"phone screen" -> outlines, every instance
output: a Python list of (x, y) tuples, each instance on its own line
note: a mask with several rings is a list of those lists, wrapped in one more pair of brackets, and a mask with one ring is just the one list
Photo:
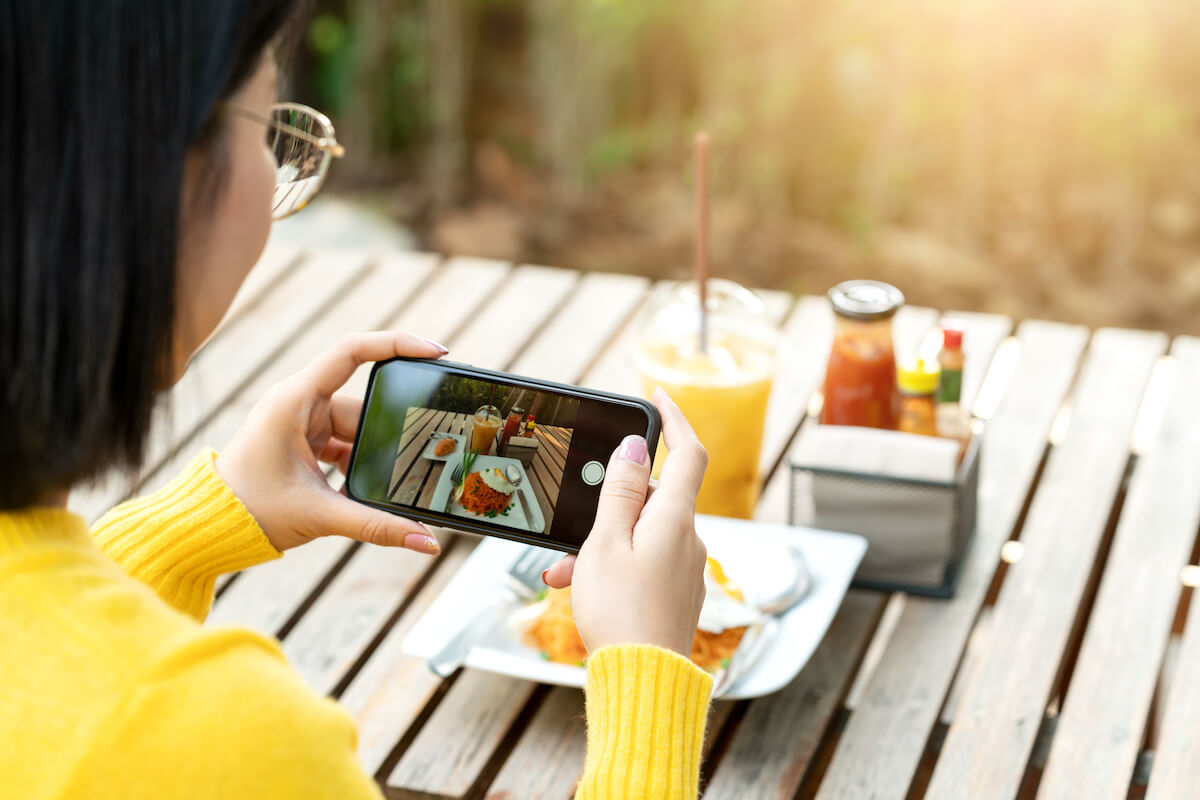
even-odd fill
[(604, 472), (613, 451), (627, 434), (646, 435), (652, 455), (658, 432), (657, 414), (642, 401), (550, 384), (446, 362), (398, 359), (378, 364), (373, 371), (347, 480), (348, 494), (359, 501), (444, 525), (576, 552), (592, 527)]

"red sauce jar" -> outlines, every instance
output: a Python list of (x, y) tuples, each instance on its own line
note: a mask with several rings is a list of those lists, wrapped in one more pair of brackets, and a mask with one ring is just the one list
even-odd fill
[(835, 335), (826, 373), (821, 420), (822, 424), (845, 425), (891, 429), (896, 428), (896, 367), (892, 333), (892, 319), (904, 302), (904, 296), (896, 287), (877, 281), (855, 280), (840, 283), (828, 292), (836, 319)]
[(524, 426), (524, 409), (520, 407), (514, 406), (510, 411), (502, 429), (500, 446), (502, 453), (506, 447), (509, 440), (514, 436), (519, 435)]

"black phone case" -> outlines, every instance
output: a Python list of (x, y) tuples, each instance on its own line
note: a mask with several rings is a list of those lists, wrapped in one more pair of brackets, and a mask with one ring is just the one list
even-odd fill
[[(500, 381), (527, 388), (553, 391), (576, 397), (605, 401), (636, 407), (646, 412), (649, 419), (649, 427), (645, 434), (649, 460), (653, 463), (661, 430), (661, 419), (656, 406), (643, 399), (480, 368), (458, 362), (439, 360), (398, 357), (373, 364), (364, 400), (368, 398), (374, 386), (377, 371), (384, 365), (396, 361), (419, 362), (446, 368), (445, 372), (493, 381)], [(449, 519), (415, 509), (400, 509), (353, 495), (348, 476), (343, 487), (346, 495), (357, 502), (403, 517), (431, 523), (438, 526), (481, 535), (496, 537), (570, 553), (578, 552), (578, 547), (543, 536), (526, 535), (519, 531), (497, 530), (464, 518)], [(366, 414), (360, 416), (350, 459), (351, 473), (354, 467)]]

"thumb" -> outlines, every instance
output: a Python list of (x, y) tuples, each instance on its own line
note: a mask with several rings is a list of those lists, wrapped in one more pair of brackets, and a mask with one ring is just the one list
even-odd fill
[(571, 585), (576, 556), (572, 555), (567, 555), (543, 572), (542, 579), (550, 588), (561, 589)]
[(624, 439), (610, 460), (600, 495), (593, 532), (599, 531), (601, 537), (621, 537), (628, 547), (632, 542), (632, 530), (640, 515), (645, 503), (651, 468), (646, 440), (639, 435), (630, 435)]
[(375, 545), (405, 548), (433, 555), (440, 553), (440, 546), (427, 527), (419, 522), (403, 518), (359, 503), (340, 494), (329, 491), (323, 492), (320, 501), (315, 501), (312, 516), (318, 535), (337, 535)]

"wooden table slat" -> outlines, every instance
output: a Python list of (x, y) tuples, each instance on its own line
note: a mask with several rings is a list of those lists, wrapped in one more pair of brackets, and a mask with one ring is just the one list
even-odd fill
[(586, 751), (586, 732), (582, 692), (575, 688), (553, 687), (521, 736), (521, 742), (506, 759), (504, 765), (485, 794), (488, 800), (570, 800), (581, 773)]
[(361, 545), (283, 641), (283, 649), (292, 665), (312, 688), (322, 694), (328, 694), (347, 676), (349, 669), (380, 630), (382, 623), (389, 618), (427, 572), (436, 566), (436, 561), (425, 555), (401, 548)]
[(241, 575), (216, 601), (205, 622), (209, 625), (238, 625), (252, 628), (269, 636), (278, 636), (281, 629), (329, 571), (354, 545), (354, 541), (338, 537), (324, 537), (288, 551), (280, 559), (257, 566)]
[(465, 425), (465, 414), (458, 414), (432, 409), (409, 409), (402, 437), (397, 449), (388, 494), (389, 501), (407, 504), (414, 503), (424, 486), (425, 481), (434, 467), (444, 466), (444, 462), (433, 462), (421, 456), (429, 443), (429, 437), (436, 432), (462, 433)]
[[(511, 264), (482, 258), (452, 257), (437, 268), (429, 279), (418, 288), (406, 293), (408, 301), (401, 311), (383, 324), (381, 328), (406, 331), (453, 348), (455, 335), (466, 326), (474, 314), (479, 312), (511, 270)], [(366, 391), (371, 365), (364, 363), (339, 393), (351, 397), (362, 398)], [(401, 251), (381, 255), (379, 261), (381, 268), (389, 269), (394, 262), (403, 262), (407, 255)]]
[(1188, 625), (1181, 642), (1173, 681), (1165, 703), (1166, 709), (1153, 758), (1145, 800), (1174, 800), (1194, 797), (1200, 781), (1200, 739), (1197, 735), (1197, 721), (1200, 717), (1200, 593), (1194, 590), (1188, 610)]
[[(583, 275), (576, 290), (564, 305), (560, 313), (531, 341), (511, 367), (513, 372), (531, 377), (547, 379), (565, 374), (581, 361), (589, 365), (607, 344), (645, 294), (650, 284), (646, 278), (602, 273), (592, 273)], [(580, 331), (588, 331), (588, 336), (580, 337)]]
[[(516, 359), (538, 329), (559, 312), (563, 300), (580, 279), (579, 274), (573, 271), (521, 265), (511, 272), (492, 296), (488, 298), (472, 316), (467, 329), (456, 340), (449, 358), (489, 369), (505, 369)], [(439, 305), (448, 305), (456, 302), (457, 292), (450, 292), (441, 299)], [(584, 339), (588, 334), (581, 330), (578, 335)]]
[[(1179, 568), (1190, 559), (1192, 539), (1197, 531), (1196, 491), (1200, 484), (1200, 426), (1197, 422), (1196, 399), (1200, 394), (1200, 339), (1180, 336), (1171, 349), (1177, 365), (1176, 384), (1152, 451), (1138, 467), (1140, 487), (1132, 487), (1122, 525), (1129, 519), (1130, 538), (1141, 532), (1135, 553), (1124, 556), (1134, 565), (1145, 565), (1139, 576), (1165, 584), (1158, 601), (1179, 588)], [(1165, 697), (1165, 713), (1156, 743), (1147, 792), (1147, 800), (1164, 800), (1192, 795), (1200, 781), (1200, 740), (1195, 733), (1200, 713), (1200, 593), (1194, 592), (1169, 694)], [(1132, 628), (1114, 627), (1110, 646), (1122, 646), (1122, 637), (1127, 637), (1126, 658), (1139, 656), (1136, 637), (1147, 642), (1140, 646), (1161, 656), (1164, 650), (1175, 600), (1165, 616), (1161, 607), (1148, 609), (1154, 616), (1131, 603), (1123, 616), (1133, 620)], [(1081, 677), (1073, 679), (1043, 785), (1059, 770), (1057, 750), (1068, 714), (1074, 716)], [(1081, 669), (1094, 669), (1091, 653), (1081, 653)], [(1117, 565), (1119, 538), (1113, 549), (1113, 565), (1105, 576), (1106, 583)], [(1105, 692), (1102, 712), (1107, 714), (1115, 692)], [(1151, 507), (1151, 492), (1159, 497), (1160, 507)], [(1102, 593), (1094, 619), (1098, 619), (1105, 597)], [(1103, 771), (1108, 766), (1097, 761), (1092, 768)], [(1149, 634), (1136, 628), (1141, 623), (1150, 628)], [(1157, 678), (1158, 660), (1154, 661), (1155, 673), (1149, 680)], [(1139, 726), (1146, 720), (1145, 712), (1136, 722)], [(1096, 626), (1097, 641), (1103, 628)], [(1139, 674), (1144, 686), (1147, 675)]]
[(799, 676), (779, 693), (751, 702), (702, 796), (707, 800), (762, 800), (794, 797), (830, 720), (849, 685), (849, 679), (867, 644), (882, 607), (882, 595), (852, 589), (846, 596), (828, 632)]
[(1071, 795), (1092, 798), (1124, 798), (1132, 776), (1182, 585), (1179, 581), (1180, 569), (1188, 563), (1200, 523), (1200, 418), (1195, 403), (1200, 394), (1200, 339), (1176, 342), (1177, 379), (1153, 446), (1136, 464), (1101, 584), (1054, 737), (1046, 770), (1039, 785), (1039, 797), (1050, 799)]
[(213, 337), (214, 339), (223, 335), (228, 325), (240, 316), (253, 310), (255, 306), (275, 288), (276, 283), (297, 266), (303, 256), (299, 248), (284, 244), (269, 244), (243, 282)]
[(339, 702), (355, 719), (358, 738), (358, 755), (361, 763), (370, 774), (378, 773), (391, 752), (445, 682), (430, 670), (426, 661), (403, 653), (402, 642), (414, 624), (427, 610), (474, 549), (475, 539), (469, 536), (449, 536), (443, 538), (444, 554), (440, 556), (429, 577), (340, 697)]
[(459, 673), (455, 682), (386, 780), (387, 786), (402, 788), (407, 792), (456, 798), (465, 796), (476, 783), (502, 740), (538, 685), (524, 680), (475, 670), (464, 670)]
[[(997, 412), (989, 423), (982, 455), (977, 530), (953, 601), (907, 597), (895, 630), (843, 734), (817, 796), (821, 798), (853, 797), (860, 794), (880, 798), (905, 798), (994, 572), (1002, 543), (1010, 537), (1029, 492), (1044, 451), (1052, 422), (1067, 392), (1088, 336), (1086, 329), (1054, 323), (1026, 322), (1019, 331), (1020, 358)], [(977, 374), (964, 389), (977, 390), (983, 379)], [(963, 342), (969, 347), (974, 338), (968, 333)]]
[(1011, 798), (1016, 794), (1042, 720), (1110, 512), (1127, 465), (1131, 433), (1146, 381), (1166, 342), (1163, 334), (1103, 329), (1094, 335), (1073, 396), (1073, 415), (1063, 443), (1052, 451), (1022, 532), (1023, 558), (1009, 569), (994, 610), (992, 632), (978, 670), (967, 686), (935, 768), (927, 796), (933, 800), (944, 798)]

